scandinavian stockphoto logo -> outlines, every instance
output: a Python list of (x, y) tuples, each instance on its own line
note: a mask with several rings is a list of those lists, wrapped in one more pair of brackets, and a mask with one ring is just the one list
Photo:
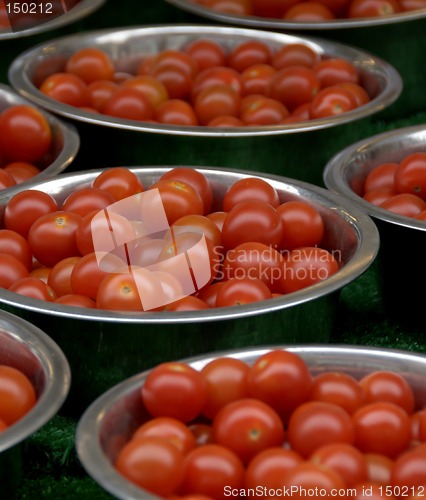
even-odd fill
[(212, 276), (210, 255), (205, 236), (190, 226), (181, 228), (189, 238), (181, 239), (173, 227), (169, 226), (165, 210), (158, 189), (153, 189), (132, 196), (112, 204), (94, 216), (91, 223), (92, 237), (97, 261), (100, 269), (110, 273), (129, 273), (133, 275), (144, 311), (164, 306), (181, 298), (191, 295), (209, 282)]
[(21, 0), (4, 0), (4, 6), (5, 12), (11, 28), (13, 32), (22, 31), (29, 28), (43, 24), (65, 14), (79, 3), (79, 0), (52, 0), (48, 1), (44, 0), (31, 1)]

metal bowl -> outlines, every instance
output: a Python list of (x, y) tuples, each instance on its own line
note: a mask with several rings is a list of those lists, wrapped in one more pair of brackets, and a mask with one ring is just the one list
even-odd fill
[[(368, 216), (334, 194), (322, 188), (291, 179), (245, 171), (210, 168), (200, 170), (208, 177), (212, 185), (216, 202), (220, 203), (226, 189), (238, 179), (256, 175), (271, 183), (278, 191), (282, 201), (300, 199), (312, 203), (321, 213), (325, 222), (324, 248), (341, 252), (341, 260), (344, 264), (338, 272), (329, 278), (306, 289), (274, 299), (247, 305), (192, 312), (160, 312), (128, 313), (68, 307), (23, 297), (7, 290), (0, 290), (0, 303), (37, 324), (61, 345), (69, 360), (74, 374), (74, 386), (78, 390), (76, 406), (81, 406), (87, 395), (91, 401), (113, 384), (168, 357), (180, 358), (221, 349), (270, 343), (324, 342), (329, 339), (335, 316), (340, 289), (360, 276), (374, 260), (379, 246), (378, 234), (375, 225)], [(60, 201), (77, 188), (89, 186), (100, 170), (58, 176), (52, 180), (32, 184), (30, 188), (48, 192)], [(145, 167), (132, 169), (148, 187), (170, 168)], [(8, 198), (0, 195), (0, 225)]]
[(0, 476), (2, 495), (6, 498), (14, 498), (14, 493), (19, 483), (21, 470), (22, 448), (23, 442), (43, 426), (59, 411), (69, 392), (71, 378), (69, 365), (63, 353), (54, 341), (42, 331), (33, 325), (22, 319), (4, 311), (0, 311), (0, 365), (4, 364), (19, 369), (28, 376), (35, 388), (38, 400), (36, 404), (28, 414), (0, 434)]
[[(62, 1), (63, 14), (46, 21), (30, 23), (17, 29), (8, 28), (0, 29), (0, 41), (13, 39), (35, 35), (49, 31), (55, 30), (73, 23), (90, 15), (100, 8), (107, 0), (79, 0), (77, 4), (68, 10), (65, 3)], [(41, 2), (45, 5), (46, 5), (46, 2)]]
[[(76, 447), (79, 458), (87, 473), (105, 490), (121, 500), (140, 499), (153, 500), (159, 498), (130, 483), (115, 470), (113, 464), (121, 448), (130, 438), (137, 427), (147, 420), (147, 414), (140, 396), (140, 390), (149, 372), (143, 372), (113, 387), (94, 402), (86, 411), (78, 424), (76, 436)], [(404, 376), (413, 389), (418, 409), (425, 406), (426, 400), (426, 357), (398, 350), (369, 348), (356, 346), (338, 346), (298, 345), (296, 346), (266, 346), (255, 349), (235, 350), (215, 353), (207, 356), (183, 360), (198, 370), (212, 360), (225, 355), (239, 359), (251, 364), (260, 356), (272, 348), (282, 348), (298, 354), (306, 361), (314, 375), (326, 371), (342, 371), (359, 379), (366, 374), (376, 370), (392, 370)]]
[(422, 9), (385, 16), (372, 17), (366, 18), (340, 18), (327, 21), (315, 22), (306, 22), (296, 21), (274, 18), (269, 18), (251, 15), (242, 15), (220, 12), (196, 3), (192, 0), (165, 0), (169, 3), (183, 10), (201, 17), (216, 21), (220, 23), (237, 25), (261, 29), (267, 29), (283, 31), (294, 30), (310, 30), (314, 31), (337, 30), (351, 28), (360, 28), (386, 25), (422, 19), (426, 16), (426, 9)]
[[(1, 191), (2, 195), (12, 195), (26, 187), (28, 183), (34, 180), (42, 180), (56, 175), (62, 172), (74, 161), (80, 146), (79, 134), (73, 125), (66, 123), (50, 113), (44, 110), (39, 108), (48, 121), (52, 131), (53, 139), (53, 143), (52, 150), (49, 155), (51, 159), (51, 163), (43, 166), (41, 172), (33, 179)], [(35, 106), (34, 104), (16, 93), (11, 87), (0, 83), (0, 113), (11, 106), (25, 104)]]
[(341, 195), (372, 217), (378, 227), (381, 241), (378, 261), (381, 265), (381, 273), (383, 292), (390, 313), (400, 315), (406, 320), (420, 320), (422, 316), (423, 299), (421, 295), (410, 291), (426, 277), (426, 269), (423, 263), (426, 240), (426, 223), (410, 218), (398, 215), (369, 203), (357, 194), (357, 186), (361, 186), (368, 173), (377, 165), (383, 162), (398, 162), (405, 156), (416, 151), (426, 151), (426, 125), (398, 129), (371, 137), (347, 147), (330, 160), (324, 169), (324, 182), (329, 189)]
[[(317, 183), (324, 162), (318, 161), (317, 166), (308, 165), (303, 161), (307, 142), (323, 144), (326, 139), (332, 149), (342, 138), (335, 126), (351, 125), (364, 118), (388, 108), (398, 97), (402, 90), (402, 79), (393, 66), (370, 54), (349, 46), (323, 40), (271, 32), (239, 28), (192, 25), (157, 26), (95, 31), (55, 39), (23, 52), (12, 63), (9, 69), (9, 81), (18, 92), (38, 105), (75, 122), (81, 132), (81, 136), (90, 136), (90, 142), (84, 152), (89, 164), (96, 168), (120, 163), (133, 164), (169, 164), (186, 163), (208, 165), (217, 164), (234, 168), (247, 168), (285, 175)], [(139, 122), (96, 114), (63, 104), (43, 95), (36, 86), (49, 75), (63, 69), (67, 58), (78, 49), (89, 46), (104, 49), (116, 62), (116, 67), (121, 71), (132, 71), (143, 57), (167, 48), (180, 48), (191, 40), (208, 37), (230, 48), (244, 41), (256, 39), (275, 47), (298, 42), (307, 44), (320, 54), (346, 58), (351, 61), (359, 68), (363, 84), (372, 98), (368, 104), (352, 111), (334, 117), (282, 125), (221, 128), (202, 126), (190, 127)], [(288, 160), (287, 151), (300, 156), (292, 166)], [(334, 137), (329, 128), (336, 128)]]

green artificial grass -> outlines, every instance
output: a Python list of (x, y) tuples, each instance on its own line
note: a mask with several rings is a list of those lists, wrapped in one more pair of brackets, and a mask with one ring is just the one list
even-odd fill
[[(112, 134), (110, 141), (117, 156), (102, 153), (108, 141), (97, 144), (91, 132), (81, 128), (81, 151), (72, 169), (107, 167), (109, 162), (145, 165), (176, 164), (212, 165), (268, 171), (313, 182), (322, 186), (322, 168), (330, 157), (344, 147), (363, 138), (389, 130), (426, 122), (426, 73), (422, 67), (426, 49), (425, 20), (412, 22), (373, 28), (315, 33), (315, 35), (362, 48), (381, 57), (396, 67), (404, 79), (404, 90), (396, 103), (378, 114), (355, 123), (330, 129), (317, 134), (296, 134), (291, 137), (276, 137), (265, 147), (255, 140), (251, 143), (234, 140), (218, 147), (213, 143), (198, 143), (170, 136), (164, 148), (164, 138), (158, 135), (149, 136), (144, 143), (133, 149), (126, 146), (120, 149), (120, 136)], [(111, 498), (85, 472), (78, 459), (74, 446), (74, 436), (78, 418), (70, 416), (69, 406), (65, 409), (28, 440), (23, 451), (23, 479), (15, 498), (22, 500), (101, 500)], [(386, 305), (382, 294), (377, 262), (366, 273), (344, 288), (339, 297), (337, 316), (329, 342), (394, 348), (417, 352), (426, 352), (425, 326), (420, 316), (407, 320), (395, 317)], [(210, 21), (187, 14), (161, 0), (139, 2), (135, 0), (109, 0), (99, 11), (73, 25), (51, 33), (4, 42), (0, 46), (0, 81), (7, 83), (7, 67), (20, 52), (50, 38), (80, 31), (143, 24), (190, 23), (215, 24)], [(97, 374), (104, 382), (117, 375), (109, 363), (103, 373)], [(171, 347), (160, 345), (165, 359), (174, 357)]]

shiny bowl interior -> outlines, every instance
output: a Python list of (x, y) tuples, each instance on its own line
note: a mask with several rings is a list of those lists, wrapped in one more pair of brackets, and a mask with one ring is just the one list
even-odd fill
[[(83, 415), (77, 427), (76, 440), (77, 453), (83, 466), (90, 476), (104, 489), (121, 500), (140, 499), (153, 500), (159, 498), (132, 484), (115, 471), (113, 464), (121, 448), (129, 439), (138, 426), (148, 419), (147, 414), (140, 397), (140, 390), (149, 372), (143, 372), (115, 386), (93, 402)], [(375, 370), (391, 370), (404, 376), (413, 389), (417, 407), (422, 408), (426, 403), (426, 356), (397, 350), (369, 348), (360, 346), (320, 345), (297, 345), (295, 346), (266, 346), (241, 350), (224, 351), (204, 356), (183, 360), (198, 370), (212, 360), (225, 355), (239, 359), (251, 364), (260, 356), (272, 348), (282, 348), (298, 354), (306, 361), (313, 374), (329, 371), (341, 371), (349, 374), (358, 379)]]
[[(53, 159), (51, 163), (44, 166), (41, 172), (37, 175), (36, 179), (41, 180), (58, 174), (62, 172), (74, 161), (79, 150), (80, 142), (79, 135), (74, 126), (65, 122), (48, 112), (39, 108), (43, 113), (48, 121), (53, 134), (53, 149), (49, 156)], [(0, 113), (11, 106), (25, 104), (34, 106), (34, 103), (27, 100), (15, 92), (10, 86), (0, 83)], [(12, 195), (24, 188), (29, 181), (27, 181), (19, 185), (8, 188), (2, 191), (2, 195)]]
[[(137, 27), (81, 33), (52, 40), (28, 50), (18, 56), (12, 63), (9, 69), (9, 79), (12, 85), (18, 92), (38, 105), (67, 118), (95, 125), (142, 132), (191, 136), (228, 137), (275, 135), (317, 130), (355, 121), (380, 111), (391, 105), (399, 96), (402, 90), (402, 79), (394, 67), (377, 57), (361, 50), (338, 43), (301, 36), (296, 36), (269, 31), (264, 31), (242, 28), (195, 25), (180, 25), (164, 26)], [(200, 126), (180, 126), (146, 123), (95, 114), (57, 102), (41, 93), (37, 87), (46, 77), (55, 72), (63, 70), (67, 58), (78, 49), (89, 46), (99, 48), (107, 52), (116, 63), (117, 70), (132, 72), (143, 58), (167, 48), (178, 49), (190, 41), (201, 37), (215, 40), (230, 48), (244, 41), (256, 39), (268, 43), (272, 48), (292, 43), (303, 43), (308, 45), (318, 53), (333, 57), (341, 57), (352, 61), (360, 70), (362, 83), (372, 99), (369, 103), (349, 112), (333, 117), (282, 125), (223, 128)]]
[(293, 21), (289, 20), (256, 16), (241, 15), (216, 11), (212, 9), (198, 4), (191, 0), (165, 0), (169, 3), (187, 12), (224, 24), (230, 24), (249, 27), (260, 29), (271, 29), (280, 31), (299, 30), (319, 31), (324, 30), (335, 30), (351, 28), (365, 28), (375, 26), (380, 26), (410, 21), (424, 18), (426, 15), (426, 9), (422, 9), (384, 16), (371, 17), (367, 18), (339, 19), (317, 22), (311, 22)]
[[(90, 15), (100, 8), (107, 0), (80, 0), (75, 6), (68, 10), (62, 15), (56, 17), (51, 20), (40, 23), (36, 23), (28, 25), (24, 29), (14, 30), (6, 28), (0, 30), (0, 41), (13, 39), (35, 35), (57, 29), (73, 23)], [(66, 4), (62, 1), (62, 5), (65, 11)], [(46, 2), (38, 2), (44, 5), (46, 5)]]
[[(351, 282), (369, 268), (376, 256), (379, 245), (378, 232), (370, 217), (356, 209), (351, 203), (347, 203), (340, 197), (320, 187), (291, 179), (259, 173), (236, 170), (225, 170), (217, 168), (198, 168), (212, 182), (215, 204), (212, 210), (217, 209), (227, 188), (240, 178), (255, 176), (263, 178), (277, 189), (282, 202), (296, 199), (308, 201), (320, 211), (325, 223), (325, 233), (322, 245), (329, 250), (340, 251), (342, 265), (339, 271), (325, 280), (303, 290), (265, 301), (237, 306), (198, 311), (126, 313), (66, 306), (54, 303), (47, 303), (18, 295), (7, 290), (0, 290), (0, 302), (11, 306), (54, 316), (97, 321), (152, 324), (181, 324), (242, 318), (285, 309), (331, 294)], [(62, 174), (53, 179), (31, 184), (28, 188), (41, 190), (52, 194), (60, 204), (72, 192), (78, 188), (89, 187), (101, 170), (93, 170), (69, 174)], [(144, 186), (149, 186), (170, 168), (164, 167), (142, 167), (132, 169), (140, 178)], [(0, 227), (6, 203), (10, 197), (0, 193)]]
[(357, 186), (362, 186), (367, 175), (374, 167), (384, 162), (398, 162), (407, 155), (417, 151), (426, 151), (426, 125), (421, 125), (398, 129), (376, 135), (358, 142), (346, 148), (330, 159), (324, 170), (324, 181), (327, 188), (345, 197), (376, 219), (392, 224), (421, 231), (426, 234), (426, 223), (415, 219), (399, 215), (374, 205), (363, 199), (357, 192)]

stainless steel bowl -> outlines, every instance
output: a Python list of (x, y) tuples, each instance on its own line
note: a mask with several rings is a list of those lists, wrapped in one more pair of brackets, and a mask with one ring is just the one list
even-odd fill
[[(49, 156), (53, 159), (51, 163), (46, 165), (42, 166), (42, 171), (33, 180), (42, 180), (56, 175), (62, 172), (74, 161), (79, 150), (80, 142), (79, 134), (73, 125), (67, 123), (48, 112), (38, 107), (48, 121), (52, 131), (53, 139), (53, 143), (52, 150)], [(32, 102), (27, 100), (18, 94), (9, 86), (0, 83), (0, 113), (11, 106), (25, 104), (35, 106)], [(2, 191), (2, 195), (6, 194), (11, 196), (17, 192), (25, 188), (29, 181), (27, 181), (19, 185), (8, 188)]]
[[(194, 312), (163, 312), (127, 313), (66, 307), (62, 305), (43, 302), (20, 296), (7, 290), (0, 290), (0, 303), (36, 323), (61, 345), (72, 365), (78, 396), (77, 405), (84, 401), (86, 392), (91, 400), (116, 382), (168, 357), (177, 358), (227, 348), (270, 343), (323, 342), (329, 339), (335, 315), (339, 290), (365, 272), (374, 260), (379, 246), (378, 234), (375, 225), (367, 215), (323, 188), (286, 178), (244, 171), (211, 168), (199, 170), (208, 177), (213, 187), (215, 199), (220, 202), (226, 189), (237, 180), (244, 177), (256, 175), (270, 182), (278, 191), (282, 200), (300, 199), (309, 201), (320, 211), (325, 222), (324, 246), (330, 250), (339, 250), (344, 264), (339, 271), (328, 279), (304, 290), (266, 301), (234, 307), (220, 308)], [(76, 188), (89, 186), (100, 170), (58, 176), (55, 179), (33, 184), (29, 187), (50, 193), (60, 201)], [(170, 168), (163, 167), (134, 168), (144, 185), (149, 186)], [(8, 198), (0, 195), (0, 228), (3, 212)]]
[(28, 376), (35, 388), (38, 399), (36, 404), (28, 414), (0, 434), (0, 475), (2, 498), (14, 498), (14, 493), (19, 483), (20, 477), (21, 460), (23, 459), (22, 446), (25, 440), (47, 423), (59, 410), (67, 397), (70, 387), (71, 374), (67, 360), (58, 345), (45, 333), (33, 325), (22, 319), (4, 311), (0, 311), (0, 365), (4, 364), (19, 369)]
[[(143, 372), (113, 387), (94, 402), (86, 411), (78, 424), (76, 436), (76, 447), (79, 458), (87, 473), (105, 490), (121, 500), (134, 500), (138, 499), (153, 500), (159, 498), (130, 483), (115, 470), (113, 464), (120, 450), (136, 429), (140, 425), (148, 418), (140, 396), (140, 390), (149, 372)], [(198, 370), (215, 358), (225, 355), (239, 359), (251, 364), (260, 356), (272, 348), (282, 348), (298, 354), (305, 360), (314, 374), (333, 370), (345, 372), (359, 379), (366, 374), (376, 370), (391, 370), (402, 374), (414, 390), (417, 408), (425, 407), (426, 399), (426, 356), (397, 350), (385, 349), (377, 349), (355, 346), (337, 346), (299, 345), (297, 346), (265, 346), (253, 349), (226, 351), (184, 360)]]
[(192, 0), (165, 0), (169, 3), (183, 10), (201, 17), (209, 19), (225, 24), (231, 24), (261, 29), (268, 29), (284, 31), (293, 30), (310, 30), (314, 31), (335, 30), (351, 28), (361, 28), (387, 25), (421, 19), (426, 18), (426, 9), (421, 9), (414, 11), (404, 12), (387, 16), (383, 16), (364, 18), (344, 18), (318, 22), (306, 22), (296, 21), (274, 18), (268, 18), (252, 15), (248, 16), (219, 12), (196, 3)]
[(424, 264), (424, 249), (426, 245), (426, 223), (421, 221), (391, 213), (364, 200), (356, 191), (356, 186), (362, 185), (368, 173), (377, 165), (383, 162), (398, 162), (405, 156), (416, 151), (426, 151), (426, 125), (398, 129), (377, 135), (358, 142), (344, 149), (330, 160), (324, 169), (324, 182), (329, 189), (343, 196), (373, 218), (380, 232), (380, 258), (383, 293), (391, 315), (396, 314), (407, 320), (422, 320), (423, 295), (411, 291), (426, 278), (426, 268)]
[[(52, 20), (30, 24), (23, 29), (15, 30), (5, 28), (0, 30), (0, 41), (25, 37), (51, 31), (71, 24), (90, 15), (100, 8), (107, 0), (80, 0), (76, 5), (69, 10), (64, 9), (65, 13), (63, 15), (53, 18)], [(48, 2), (39, 2), (46, 6)], [(63, 6), (67, 4), (62, 3)]]
[[(327, 41), (298, 36), (239, 28), (192, 25), (164, 25), (88, 32), (49, 41), (19, 55), (9, 67), (9, 78), (12, 85), (19, 93), (41, 106), (59, 115), (73, 120), (82, 136), (91, 139), (82, 145), (82, 156), (87, 162), (79, 164), (79, 169), (107, 167), (122, 163), (129, 165), (178, 164), (213, 165), (270, 172), (320, 184), (323, 166), (329, 156), (346, 145), (345, 137), (361, 137), (359, 121), (388, 108), (400, 95), (402, 88), (401, 76), (393, 67), (381, 59), (352, 47)], [(119, 70), (131, 69), (145, 56), (167, 48), (178, 48), (190, 41), (202, 37), (208, 37), (230, 47), (247, 40), (259, 39), (274, 47), (295, 42), (306, 43), (319, 53), (350, 59), (360, 70), (363, 82), (373, 99), (367, 105), (339, 116), (285, 125), (220, 128), (201, 126), (189, 127), (137, 122), (92, 113), (62, 104), (47, 97), (37, 89), (37, 82), (63, 67), (68, 56), (81, 47), (92, 46), (102, 48), (116, 61)], [(313, 163), (306, 163), (306, 143), (318, 148), (318, 154)]]

